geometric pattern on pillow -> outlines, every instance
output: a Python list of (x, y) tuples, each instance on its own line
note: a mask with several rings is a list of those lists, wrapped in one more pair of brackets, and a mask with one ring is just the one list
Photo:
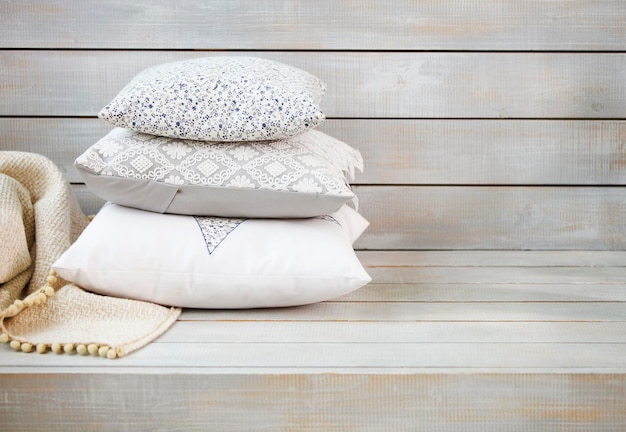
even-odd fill
[[(215, 186), (262, 189), (343, 196), (350, 199), (353, 195), (347, 185), (346, 175), (341, 171), (353, 171), (360, 158), (355, 150), (335, 139), (316, 131), (286, 140), (243, 143), (208, 143), (154, 136), (119, 128), (114, 130), (91, 147), (77, 159), (76, 163), (100, 175), (132, 179), (144, 179), (176, 185)], [(344, 161), (332, 162), (341, 147), (352, 159), (344, 157)]]
[[(77, 158), (75, 163), (93, 193), (108, 201), (133, 206), (132, 197), (124, 196), (125, 201), (119, 201), (115, 195), (128, 190), (120, 187), (120, 182), (124, 180), (157, 183), (170, 188), (182, 187), (272, 191), (277, 193), (285, 192), (311, 196), (311, 206), (325, 200), (331, 202), (334, 210), (355, 197), (349, 185), (356, 169), (363, 170), (363, 161), (360, 152), (345, 143), (319, 131), (312, 130), (288, 139), (263, 142), (213, 143), (154, 136), (116, 127)], [(306, 216), (314, 216), (330, 212), (327, 205), (319, 213), (315, 208), (308, 212), (299, 199), (296, 206), (304, 211)], [(148, 210), (166, 212), (169, 201), (156, 209), (136, 206)], [(241, 203), (247, 211), (255, 207), (246, 194), (246, 202)], [(150, 194), (141, 189), (137, 201), (145, 199)], [(217, 216), (244, 216), (246, 213), (219, 214), (213, 213)], [(206, 212), (198, 213), (178, 211), (183, 214), (212, 215)], [(98, 187), (91, 188), (94, 176), (98, 177)], [(233, 197), (225, 197), (221, 199), (233, 201)], [(289, 205), (285, 199), (281, 205)]]
[(118, 95), (100, 111), (99, 116), (116, 126), (129, 128), (149, 134), (205, 141), (255, 141), (287, 138), (319, 125), (325, 118), (318, 105), (326, 90), (324, 85), (318, 78), (303, 70), (277, 62), (255, 57), (230, 57), (226, 56), (193, 59), (159, 65), (142, 71), (120, 91)]

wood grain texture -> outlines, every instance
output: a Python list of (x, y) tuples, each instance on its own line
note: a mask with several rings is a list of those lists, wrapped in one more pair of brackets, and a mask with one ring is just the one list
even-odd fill
[(626, 237), (626, 227), (623, 216), (626, 211), (626, 191), (619, 187), (454, 187), (414, 187), (394, 186), (384, 187), (358, 186), (355, 190), (360, 200), (360, 210), (371, 223), (367, 231), (356, 243), (356, 248), (371, 249), (529, 249), (592, 249), (620, 250), (624, 248)]
[[(186, 310), (170, 331), (140, 351), (114, 361), (77, 355), (23, 354), (0, 345), (0, 430), (22, 431), (171, 430), (197, 431), (418, 430), (449, 432), (528, 431), (623, 431), (626, 423), (626, 231), (625, 219), (626, 69), (626, 3), (620, 0), (452, 1), (377, 0), (320, 2), (270, 0), (254, 1), (109, 1), (27, 0), (0, 4), (0, 150), (24, 150), (45, 154), (59, 165), (70, 182), (81, 182), (71, 165), (76, 156), (110, 129), (94, 115), (140, 70), (158, 63), (208, 55), (256, 55), (288, 63), (318, 75), (330, 88), (322, 106), (329, 119), (321, 129), (362, 150), (367, 172), (357, 175), (355, 190), (371, 226), (355, 246), (374, 282), (358, 291), (325, 303), (296, 308), (237, 311)], [(79, 183), (73, 187), (86, 213), (94, 215), (103, 203)]]
[(357, 292), (337, 298), (333, 302), (424, 302), (428, 303), (437, 302), (508, 302), (512, 301), (527, 302), (586, 301), (601, 302), (609, 302), (613, 301), (626, 302), (626, 284), (612, 282), (558, 283), (536, 282), (530, 283), (514, 282), (496, 282), (490, 283), (480, 282), (480, 289), (476, 291), (476, 283), (465, 274), (465, 282), (453, 282), (441, 283), (433, 282), (371, 283)]
[[(610, 118), (623, 119), (626, 115), (626, 84), (622, 78), (626, 65), (626, 53), (480, 53), (460, 52), (266, 52), (260, 53), (238, 52), (233, 55), (256, 55), (284, 62), (306, 70), (320, 77), (327, 85), (329, 91), (321, 103), (328, 117), (375, 118)], [(0, 52), (0, 66), (6, 73), (0, 92), (0, 116), (93, 116), (106, 104), (140, 71), (147, 67), (170, 61), (206, 56), (221, 55), (225, 53), (189, 51), (37, 51), (9, 50)]]
[(371, 268), (384, 267), (392, 268), (401, 267), (522, 267), (574, 267), (578, 268), (617, 267), (626, 267), (626, 254), (623, 250), (611, 251), (586, 251), (582, 250), (554, 251), (508, 251), (504, 253), (500, 251), (479, 250), (461, 251), (419, 251), (415, 250), (405, 251), (360, 251), (356, 253), (364, 265)]
[[(246, 311), (206, 311), (190, 309), (183, 312), (180, 318), (181, 321), (264, 321), (341, 321), (348, 322), (371, 321), (401, 322), (405, 321), (416, 322), (455, 322), (480, 321), (487, 322), (520, 321), (536, 322), (551, 321), (601, 321), (622, 322), (626, 327), (626, 314), (623, 302), (518, 302), (478, 302), (469, 307), (463, 302), (452, 303), (384, 302), (341, 303), (330, 302), (283, 309), (257, 309)], [(625, 275), (626, 271), (622, 270), (621, 277)]]
[[(171, 368), (181, 371), (185, 368), (249, 368), (268, 373), (273, 369), (277, 371), (291, 371), (301, 368), (315, 369), (320, 368), (334, 369), (342, 373), (349, 373), (351, 368), (360, 367), (376, 370), (408, 368), (454, 368), (471, 367), (477, 372), (510, 372), (520, 368), (552, 370), (556, 374), (561, 369), (625, 370), (623, 359), (626, 354), (626, 343), (607, 343), (585, 344), (586, 352), (581, 353), (581, 343), (446, 343), (347, 343), (265, 343), (259, 344), (215, 343), (188, 343), (152, 344), (150, 350), (143, 349), (116, 362), (116, 366)], [(94, 358), (49, 354), (45, 358), (47, 366), (87, 366), (94, 363)], [(22, 366), (41, 364), (40, 353), (24, 357)], [(1, 356), (0, 367), (9, 367), (14, 364), (15, 356)]]
[[(491, 249), (520, 250), (623, 250), (626, 246), (626, 222), (622, 215), (626, 213), (626, 190), (620, 187), (534, 187), (420, 186), (355, 186), (354, 190), (359, 198), (361, 212), (371, 225), (355, 244), (355, 249), (376, 250), (487, 250)], [(96, 197), (83, 185), (75, 185), (74, 190), (85, 213), (96, 214), (104, 201)]]
[[(234, 431), (314, 431), (327, 430), (350, 431), (411, 431), (417, 428), (450, 432), (477, 432), (511, 430), (530, 430), (541, 432), (560, 430), (582, 430), (592, 432), (620, 432), (626, 419), (622, 405), (626, 379), (623, 374), (488, 374), (402, 374), (381, 376), (373, 374), (346, 375), (328, 374), (305, 375), (296, 373), (261, 376), (242, 373), (229, 375), (161, 374), (143, 376), (98, 374), (56, 375), (43, 372), (19, 377), (4, 374), (0, 383), (6, 402), (0, 406), (0, 415), (7, 429), (37, 431), (100, 430), (104, 427), (117, 430), (137, 430)], [(61, 415), (58, 404), (69, 408)], [(90, 397), (86, 398), (76, 388), (83, 389)]]
[[(620, 431), (626, 419), (623, 408), (626, 401), (626, 317), (623, 300), (626, 271), (626, 252), (530, 252), (526, 251), (368, 252), (358, 253), (369, 270), (376, 270), (374, 283), (344, 298), (305, 307), (235, 311), (186, 310), (171, 330), (139, 352), (113, 361), (89, 356), (15, 353), (3, 345), (0, 357), (0, 415), (7, 430), (69, 430), (133, 429), (177, 430), (358, 430), (411, 430), (471, 431), (500, 430), (510, 424), (512, 430), (551, 430)], [(443, 276), (424, 283), (392, 284), (385, 282), (437, 271), (453, 280), (469, 271), (483, 274), (451, 285)], [(593, 292), (607, 288), (608, 297), (594, 298)], [(516, 289), (527, 290), (524, 298), (513, 294)], [(475, 292), (472, 301), (462, 285)]]
[(624, 272), (624, 267), (604, 267), (595, 269), (581, 268), (573, 266), (565, 267), (539, 267), (535, 268), (527, 267), (499, 267), (499, 272), (494, 272), (490, 267), (460, 267), (452, 269), (447, 267), (401, 267), (395, 268), (390, 272), (388, 268), (376, 266), (369, 268), (369, 272), (375, 279), (384, 283), (433, 283), (433, 282), (450, 284), (470, 283), (488, 284), (507, 283), (542, 283), (551, 284), (565, 283), (591, 284), (596, 283), (600, 277), (603, 283), (611, 284), (623, 282)]
[(261, 341), (271, 343), (343, 343), (347, 341), (361, 343), (506, 343), (623, 343), (625, 323), (621, 322), (496, 322), (474, 321), (452, 322), (384, 322), (366, 321), (360, 322), (316, 321), (313, 326), (310, 322), (288, 321), (259, 322), (255, 321), (180, 321), (159, 339), (159, 343), (204, 343), (208, 341), (215, 343), (257, 343)]
[(4, 26), (0, 29), (0, 46), (8, 48), (240, 49), (365, 50), (623, 50), (626, 45), (623, 23), (626, 19), (626, 11), (621, 0), (601, 1), (569, 0), (520, 2), (515, 0), (497, 1), (447, 1), (365, 0), (357, 3), (345, 0), (321, 4), (316, 2), (271, 0), (242, 2), (225, 2), (217, 0), (198, 2), (189, 0), (177, 1), (175, 8), (166, 0), (125, 2), (117, 0), (104, 3), (90, 0), (70, 5), (64, 0), (29, 0), (17, 2), (3, 2), (0, 6)]
[[(365, 171), (357, 174), (353, 184), (416, 184), (441, 185), (445, 184), (576, 185), (626, 185), (626, 158), (622, 148), (626, 140), (626, 121), (476, 120), (381, 120), (329, 119), (320, 126), (320, 130), (345, 142), (360, 150), (365, 160)], [(46, 155), (56, 163), (70, 182), (83, 182), (73, 165), (75, 158), (105, 135), (112, 127), (106, 121), (93, 118), (13, 118), (0, 118), (0, 150), (30, 151)]]

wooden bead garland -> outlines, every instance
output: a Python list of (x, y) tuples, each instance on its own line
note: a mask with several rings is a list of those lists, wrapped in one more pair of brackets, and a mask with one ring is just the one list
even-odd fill
[[(41, 354), (46, 354), (49, 350), (58, 354), (66, 353), (70, 354), (77, 353), (80, 355), (87, 355), (98, 356), (110, 359), (118, 358), (116, 350), (106, 345), (90, 344), (80, 344), (66, 343), (62, 344), (57, 342), (50, 344), (40, 343), (35, 346), (33, 344), (13, 339), (6, 333), (0, 333), (0, 343), (8, 343), (13, 350), (28, 353), (35, 351)], [(22, 300), (18, 299), (5, 310), (3, 316), (7, 318), (13, 317), (19, 313), (25, 308), (44, 303), (55, 294), (55, 286), (58, 282), (57, 273), (52, 269), (46, 279), (46, 285), (39, 290), (31, 294)]]

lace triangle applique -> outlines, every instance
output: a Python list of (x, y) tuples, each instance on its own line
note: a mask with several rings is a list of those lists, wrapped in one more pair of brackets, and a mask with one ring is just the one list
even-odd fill
[(230, 218), (214, 217), (194, 216), (195, 219), (203, 235), (209, 254), (212, 254), (215, 250), (226, 238), (229, 234), (243, 222), (247, 219), (243, 218)]

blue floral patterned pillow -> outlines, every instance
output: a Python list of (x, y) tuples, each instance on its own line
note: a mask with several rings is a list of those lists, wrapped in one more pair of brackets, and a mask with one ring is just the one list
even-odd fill
[(107, 105), (99, 112), (99, 117), (115, 125), (154, 135), (205, 141), (256, 141), (288, 138), (315, 127), (326, 119), (318, 104), (325, 92), (325, 86), (318, 78), (305, 71), (277, 62), (255, 57), (208, 57), (165, 64), (147, 69), (140, 73)]

